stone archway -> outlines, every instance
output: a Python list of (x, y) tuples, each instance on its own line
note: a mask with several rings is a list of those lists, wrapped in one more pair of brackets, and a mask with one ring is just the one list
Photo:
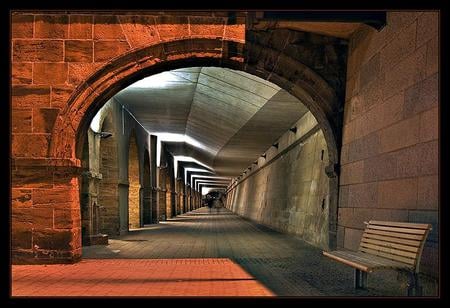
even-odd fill
[(113, 115), (111, 111), (109, 111), (104, 118), (101, 128), (101, 132), (111, 133), (112, 135), (106, 138), (101, 138), (99, 156), (100, 156), (99, 167), (100, 173), (102, 177), (99, 183), (99, 204), (102, 209), (101, 218), (100, 232), (112, 236), (116, 236), (120, 234), (119, 207), (119, 189), (118, 185), (119, 179), (118, 160), (118, 156), (116, 134), (113, 123)]
[[(334, 121), (336, 108), (331, 108), (338, 102), (333, 90), (318, 74), (303, 64), (283, 54), (279, 55), (278, 63), (286, 68), (287, 75), (284, 77), (282, 67), (269, 71), (258, 61), (250, 63), (244, 57), (245, 45), (234, 40), (196, 38), (192, 39), (176, 39), (130, 51), (113, 59), (92, 74), (78, 86), (57, 116), (50, 138), (47, 158), (41, 163), (51, 166), (58, 174), (62, 174), (70, 191), (78, 191), (78, 183), (77, 179), (84, 136), (90, 121), (98, 110), (117, 92), (134, 82), (147, 76), (171, 69), (193, 66), (215, 66), (241, 70), (273, 82), (301, 100), (307, 106), (319, 123), (327, 143), (330, 166), (326, 169), (329, 176), (330, 198), (329, 232), (330, 236), (330, 247), (334, 246), (336, 235), (338, 188), (338, 179), (335, 167), (338, 163), (338, 143), (336, 137), (340, 135)], [(78, 231), (67, 238), (72, 248), (67, 258), (74, 260), (80, 257), (80, 241)], [(70, 207), (75, 221), (79, 215), (79, 198), (72, 198)], [(22, 160), (16, 159), (16, 164), (20, 164)], [(268, 46), (264, 52), (271, 52)], [(183, 196), (181, 194), (180, 203), (182, 203)]]

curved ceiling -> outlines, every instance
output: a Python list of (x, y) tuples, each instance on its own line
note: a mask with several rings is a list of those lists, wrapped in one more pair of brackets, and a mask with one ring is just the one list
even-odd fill
[(298, 120), (307, 112), (306, 107), (296, 98), (274, 84), (255, 76), (246, 73), (225, 68), (211, 67), (192, 67), (168, 71), (145, 78), (133, 84), (116, 94), (114, 98), (129, 111), (142, 126), (151, 134), (157, 135), (165, 143), (166, 149), (176, 156), (190, 156), (211, 167), (218, 176), (237, 176)]

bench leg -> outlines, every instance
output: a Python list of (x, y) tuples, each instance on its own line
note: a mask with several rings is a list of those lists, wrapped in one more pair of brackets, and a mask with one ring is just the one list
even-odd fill
[(408, 282), (407, 295), (410, 296), (422, 296), (422, 291), (423, 289), (419, 282), (419, 280), (418, 273), (412, 272), (410, 272), (408, 276), (409, 277)]
[(367, 287), (367, 272), (362, 271), (358, 269), (355, 269), (354, 275), (355, 289), (366, 289)]

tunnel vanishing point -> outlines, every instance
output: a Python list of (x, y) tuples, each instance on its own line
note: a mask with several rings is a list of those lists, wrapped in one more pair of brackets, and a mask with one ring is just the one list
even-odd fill
[(224, 206), (235, 213), (281, 232), (292, 234), (321, 249), (344, 248), (357, 251), (365, 222), (371, 219), (409, 222), (432, 223), (433, 230), (425, 245), (421, 267), (424, 272), (437, 276), (439, 247), (438, 156), (439, 12), (433, 11), (357, 13), (260, 12), (190, 11), (129, 11), (11, 11), (11, 181), (11, 251), (13, 264), (72, 263), (82, 259), (82, 245), (107, 244), (108, 240), (138, 228), (163, 221), (203, 206), (204, 195), (209, 191), (224, 193)]

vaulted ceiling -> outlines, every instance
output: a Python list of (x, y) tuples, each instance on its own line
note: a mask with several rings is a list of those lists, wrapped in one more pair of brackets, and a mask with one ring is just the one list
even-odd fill
[[(211, 167), (218, 176), (237, 176), (267, 149), (302, 116), (307, 112), (306, 107), (296, 98), (272, 83), (244, 72), (215, 67), (194, 67), (168, 71), (142, 79), (116, 94), (115, 99), (126, 108), (149, 133), (157, 135), (164, 141), (167, 149), (174, 155), (190, 156)], [(173, 136), (184, 136), (183, 140)]]

